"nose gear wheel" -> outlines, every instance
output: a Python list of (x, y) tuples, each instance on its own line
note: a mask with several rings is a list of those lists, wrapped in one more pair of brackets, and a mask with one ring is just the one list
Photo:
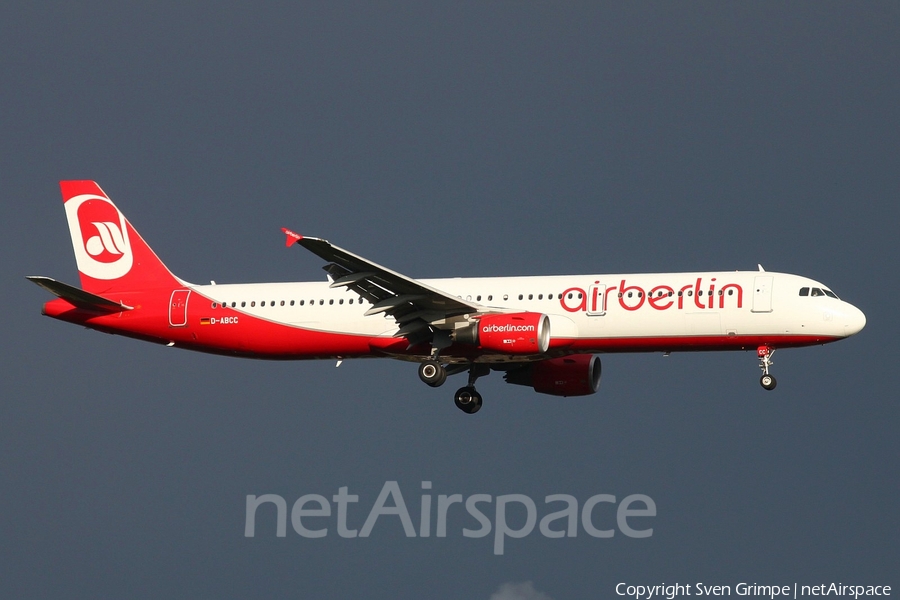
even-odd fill
[(760, 346), (757, 351), (759, 359), (759, 366), (763, 373), (760, 379), (760, 383), (763, 388), (769, 391), (773, 390), (776, 387), (777, 383), (776, 379), (769, 373), (769, 369), (773, 363), (772, 357), (776, 349), (766, 346)]

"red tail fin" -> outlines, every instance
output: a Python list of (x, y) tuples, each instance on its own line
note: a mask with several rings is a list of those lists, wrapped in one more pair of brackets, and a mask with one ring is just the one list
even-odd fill
[(183, 285), (166, 267), (97, 184), (92, 181), (61, 181), (60, 184), (78, 269), (83, 289), (94, 294), (166, 287), (177, 287)]

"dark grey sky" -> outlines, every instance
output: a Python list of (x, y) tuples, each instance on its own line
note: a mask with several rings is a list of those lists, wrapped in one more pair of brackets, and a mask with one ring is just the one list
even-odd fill
[[(92, 2), (10, 5), (0, 9), (0, 212), (2, 297), (7, 316), (0, 416), (0, 597), (434, 598), (487, 600), (505, 584), (504, 598), (610, 598), (615, 583), (899, 583), (897, 343), (897, 200), (900, 187), (900, 10), (894, 2), (845, 3), (374, 4), (153, 3), (152, 7)], [(87, 331), (39, 316), (47, 294), (22, 278), (35, 273), (78, 282), (57, 183), (66, 178), (95, 178), (178, 276), (198, 283), (320, 279), (320, 260), (283, 247), (280, 226), (320, 236), (406, 274), (423, 277), (765, 268), (816, 277), (868, 314), (868, 327), (857, 337), (829, 346), (778, 353), (776, 392), (761, 391), (753, 353), (604, 356), (604, 380), (597, 396), (573, 399), (547, 398), (493, 376), (479, 382), (486, 406), (474, 419), (452, 404), (455, 379), (436, 391), (419, 383), (412, 365), (390, 361), (265, 363), (192, 354)], [(275, 537), (273, 519), (262, 518), (256, 538), (243, 537), (246, 494), (333, 495), (344, 485), (361, 498), (350, 524), (359, 528), (385, 481), (398, 480), (417, 523), (421, 480), (436, 494), (527, 494), (542, 504), (545, 495), (648, 494), (659, 508), (650, 539), (547, 539), (537, 534), (507, 542), (504, 556), (492, 555), (492, 538), (464, 539), (459, 530), (476, 525), (459, 514), (445, 539), (406, 539), (397, 518), (383, 517), (369, 539)]]

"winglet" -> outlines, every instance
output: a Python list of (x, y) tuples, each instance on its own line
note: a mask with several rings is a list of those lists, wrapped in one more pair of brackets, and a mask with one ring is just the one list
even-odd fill
[(283, 233), (286, 235), (286, 241), (285, 243), (286, 247), (290, 247), (304, 237), (286, 228), (282, 228)]

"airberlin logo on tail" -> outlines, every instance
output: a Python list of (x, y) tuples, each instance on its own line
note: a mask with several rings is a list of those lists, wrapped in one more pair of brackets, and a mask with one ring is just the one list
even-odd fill
[(133, 256), (124, 217), (108, 199), (101, 196), (86, 194), (69, 199), (65, 206), (78, 268), (81, 273), (96, 279), (107, 280), (116, 279), (123, 276), (129, 272), (133, 263)]
[[(122, 231), (116, 223), (107, 221), (108, 222), (90, 222), (96, 229), (97, 235), (88, 238), (85, 244), (85, 248), (90, 255), (96, 260), (106, 263), (110, 263), (119, 260), (125, 251), (124, 235)], [(83, 238), (86, 233), (82, 230)], [(86, 223), (82, 222), (82, 228)]]

